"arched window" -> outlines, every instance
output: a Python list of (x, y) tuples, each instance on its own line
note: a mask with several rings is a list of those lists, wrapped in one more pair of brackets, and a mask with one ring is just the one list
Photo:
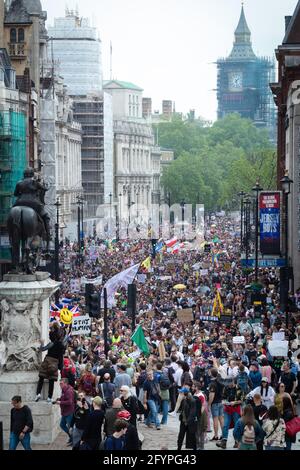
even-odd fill
[(10, 33), (10, 43), (16, 43), (17, 41), (17, 32), (15, 28), (11, 28)]
[(19, 28), (18, 31), (18, 40), (19, 44), (20, 42), (24, 42), (25, 37), (24, 30), (23, 28)]

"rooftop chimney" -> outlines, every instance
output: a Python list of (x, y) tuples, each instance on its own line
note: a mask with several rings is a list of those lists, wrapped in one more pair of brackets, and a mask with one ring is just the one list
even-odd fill
[(287, 30), (289, 25), (292, 18), (292, 16), (285, 16), (285, 33)]

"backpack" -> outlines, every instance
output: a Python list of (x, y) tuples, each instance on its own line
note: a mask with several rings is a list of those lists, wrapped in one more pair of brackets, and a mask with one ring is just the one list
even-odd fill
[(242, 441), (244, 444), (251, 445), (255, 444), (255, 430), (253, 425), (245, 425), (243, 434), (242, 439)]
[(196, 366), (194, 370), (193, 377), (194, 381), (195, 381), (199, 382), (201, 377), (201, 370), (199, 366)]
[(163, 390), (169, 390), (171, 383), (168, 376), (166, 374), (162, 374), (159, 381), (160, 389)]
[(89, 375), (85, 375), (83, 379), (83, 389), (86, 394), (92, 394), (94, 389), (94, 386), (92, 377)]
[(170, 383), (171, 385), (175, 383), (173, 374), (176, 372), (174, 371), (173, 367), (168, 367), (168, 377), (170, 381)]
[(250, 392), (249, 381), (248, 376), (246, 372), (241, 372), (243, 373), (239, 373), (236, 380), (238, 386), (243, 392), (247, 394)]

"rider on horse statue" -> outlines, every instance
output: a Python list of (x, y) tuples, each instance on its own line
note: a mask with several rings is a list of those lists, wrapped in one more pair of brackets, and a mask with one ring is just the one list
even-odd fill
[(45, 194), (48, 189), (45, 183), (41, 180), (35, 177), (35, 174), (33, 168), (27, 168), (24, 172), (24, 179), (18, 182), (15, 189), (14, 195), (17, 199), (13, 207), (22, 206), (31, 207), (41, 218), (44, 224), (46, 235), (47, 242), (48, 240), (49, 242), (51, 237), (50, 232), (50, 218), (48, 214), (45, 209), (45, 199), (44, 201)]

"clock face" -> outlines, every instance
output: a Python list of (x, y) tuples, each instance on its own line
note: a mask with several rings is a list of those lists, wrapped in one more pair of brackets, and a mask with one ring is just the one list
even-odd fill
[(241, 91), (243, 87), (243, 77), (241, 72), (233, 72), (229, 74), (229, 90), (234, 92), (235, 91)]

